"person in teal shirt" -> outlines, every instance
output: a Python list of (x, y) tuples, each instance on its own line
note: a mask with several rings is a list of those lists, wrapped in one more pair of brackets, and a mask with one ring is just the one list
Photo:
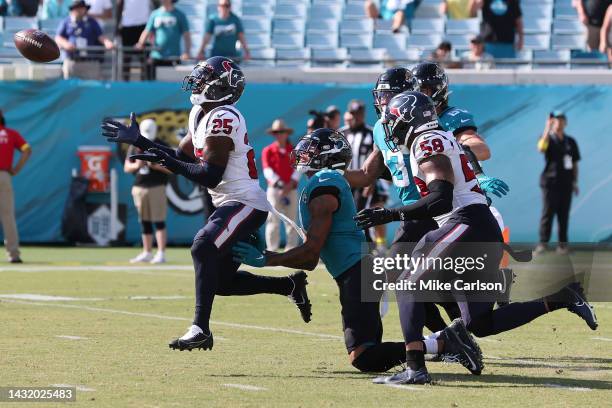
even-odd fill
[[(173, 0), (162, 0), (162, 6), (152, 12), (144, 30), (141, 35), (138, 42), (135, 46), (138, 49), (143, 49), (147, 41), (152, 35), (154, 50), (150, 53), (151, 60), (151, 69), (149, 75), (149, 79), (155, 79), (155, 68), (158, 66), (171, 66), (190, 58), (191, 40), (187, 18), (183, 12), (174, 7)], [(185, 43), (181, 52), (181, 37)]]
[(40, 15), (41, 20), (64, 18), (68, 16), (70, 10), (70, 6), (71, 2), (68, 0), (44, 0), (41, 8)]
[(240, 58), (240, 54), (236, 48), (236, 42), (240, 41), (242, 48), (242, 59), (246, 60), (250, 59), (250, 52), (246, 40), (241, 20), (235, 14), (231, 12), (231, 5), (230, 0), (219, 0), (217, 5), (218, 13), (214, 14), (208, 19), (204, 36), (196, 59), (203, 59), (205, 50), (212, 39), (213, 42), (210, 57), (217, 56), (223, 56), (236, 60)]

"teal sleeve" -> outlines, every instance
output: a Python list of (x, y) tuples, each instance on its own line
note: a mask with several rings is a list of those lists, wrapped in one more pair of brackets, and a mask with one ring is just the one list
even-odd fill
[(187, 18), (185, 14), (181, 12), (180, 15), (180, 20), (179, 18), (181, 34), (185, 34), (184, 33), (189, 31), (189, 24)]
[(240, 18), (236, 17), (236, 25), (237, 33), (243, 33), (244, 31), (242, 23)]
[(207, 20), (205, 32), (209, 34), (213, 34), (214, 30), (214, 20), (212, 17)]
[(145, 29), (146, 31), (153, 32), (155, 31), (154, 26), (155, 12), (153, 12), (150, 16), (147, 22)]

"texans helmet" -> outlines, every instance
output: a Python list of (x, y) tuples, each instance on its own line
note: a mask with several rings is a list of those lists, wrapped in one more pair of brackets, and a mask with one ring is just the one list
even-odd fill
[(242, 94), (245, 86), (245, 78), (244, 74), (239, 66), (229, 58), (216, 56), (208, 59), (197, 64), (190, 75), (186, 76), (183, 81), (182, 90), (191, 92), (190, 100), (193, 105), (201, 105), (205, 103), (211, 103), (232, 104), (238, 101)]
[(352, 150), (345, 136), (341, 133), (335, 130), (327, 128), (320, 128), (301, 138), (291, 153), (290, 160), (293, 166), (298, 172), (303, 173), (325, 169), (331, 169), (343, 171), (349, 166), (352, 158)]
[(400, 151), (400, 147), (404, 146), (409, 149), (413, 139), (413, 137), (425, 131), (439, 128), (438, 119), (435, 108), (434, 103), (431, 98), (421, 92), (413, 91), (407, 91), (393, 97), (386, 107), (382, 119), (382, 125), (385, 132), (385, 142), (391, 151), (395, 152)]
[(448, 78), (443, 68), (433, 62), (424, 62), (417, 65), (412, 69), (412, 73), (416, 81), (416, 87), (414, 90), (424, 93), (430, 96), (437, 106), (439, 106), (447, 104), (449, 92), (448, 89)]
[(378, 77), (375, 87), (372, 91), (376, 113), (380, 117), (385, 106), (390, 100), (394, 96), (405, 91), (414, 90), (416, 86), (416, 82), (411, 71), (403, 67), (395, 67), (388, 69)]

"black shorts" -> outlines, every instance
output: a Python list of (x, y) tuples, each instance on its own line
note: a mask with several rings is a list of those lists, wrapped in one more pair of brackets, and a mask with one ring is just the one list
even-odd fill
[(383, 329), (382, 321), (380, 315), (378, 302), (362, 302), (361, 273), (361, 261), (354, 265), (337, 278), (335, 279), (338, 286), (341, 305), (341, 311), (343, 328), (345, 343), (348, 353), (350, 353), (361, 345), (373, 345), (378, 344), (382, 341)]

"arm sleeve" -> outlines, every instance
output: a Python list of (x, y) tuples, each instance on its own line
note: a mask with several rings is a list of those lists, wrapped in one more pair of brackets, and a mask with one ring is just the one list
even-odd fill
[(578, 146), (574, 139), (572, 139), (573, 151), (572, 157), (574, 162), (580, 161), (581, 159), (581, 158)]
[(63, 20), (59, 25), (57, 30), (56, 35), (63, 37), (63, 38), (68, 39), (68, 36), (66, 30), (67, 24), (67, 20)]
[(196, 183), (208, 188), (215, 188), (221, 181), (225, 168), (203, 161), (199, 164), (189, 163), (170, 157), (163, 162), (165, 166), (174, 173), (179, 174)]
[(241, 19), (237, 17), (236, 18), (236, 30), (237, 34), (241, 33), (245, 32), (244, 31)]
[(155, 13), (152, 13), (149, 18), (146, 25), (145, 30), (149, 32), (154, 32), (155, 30), (154, 25)]
[(95, 33), (95, 36), (96, 40), (101, 36), (103, 35), (103, 32), (100, 26), (96, 20), (94, 19), (92, 19), (92, 26)]
[(214, 30), (214, 21), (211, 17), (207, 20), (205, 32), (209, 34), (213, 34)]
[(18, 132), (14, 132), (14, 148), (18, 150), (22, 151), (29, 146), (23, 137)]
[(429, 194), (423, 197), (414, 203), (406, 206), (400, 207), (394, 210), (394, 220), (425, 219), (445, 214), (452, 210), (453, 193), (454, 185), (446, 180), (433, 180), (427, 186)]
[(181, 12), (180, 14), (179, 23), (180, 23), (179, 26), (182, 34), (189, 31), (189, 24), (187, 18), (185, 14)]

